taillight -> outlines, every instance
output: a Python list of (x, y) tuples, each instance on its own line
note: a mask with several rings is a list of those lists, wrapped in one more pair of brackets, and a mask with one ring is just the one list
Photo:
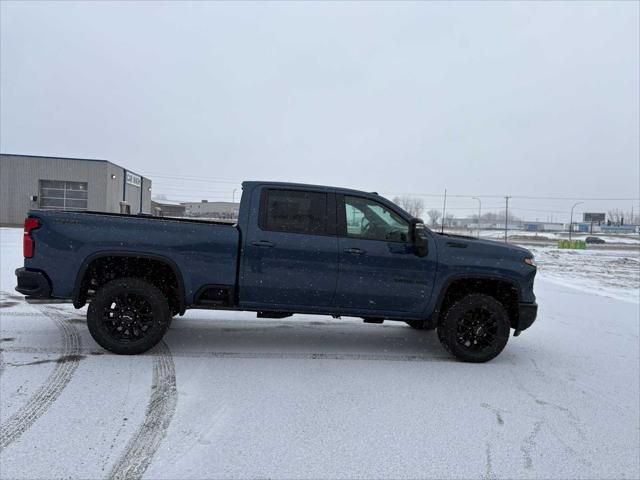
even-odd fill
[(37, 218), (29, 217), (25, 219), (24, 225), (23, 244), (23, 254), (25, 258), (29, 258), (33, 257), (34, 247), (34, 242), (30, 235), (31, 230), (35, 229), (39, 227), (39, 222)]

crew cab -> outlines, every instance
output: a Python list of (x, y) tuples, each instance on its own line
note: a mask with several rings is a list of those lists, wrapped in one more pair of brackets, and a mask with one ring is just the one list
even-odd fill
[(463, 361), (482, 362), (492, 359), (504, 349), (512, 328), (516, 336), (534, 322), (537, 311), (533, 286), (536, 269), (531, 252), (516, 246), (473, 238), (436, 233), (394, 203), (377, 194), (341, 188), (274, 182), (244, 182), (237, 224), (182, 218), (173, 218), (93, 212), (30, 210), (24, 229), (24, 267), (17, 270), (17, 290), (33, 302), (70, 302), (79, 309), (88, 302), (87, 325), (96, 343), (116, 354), (137, 354), (149, 350), (161, 340), (174, 316), (184, 314), (187, 309), (217, 309), (255, 311), (260, 318), (283, 318), (297, 313), (359, 317), (372, 324), (390, 320), (401, 321), (418, 330), (437, 329), (438, 338), (447, 350)]

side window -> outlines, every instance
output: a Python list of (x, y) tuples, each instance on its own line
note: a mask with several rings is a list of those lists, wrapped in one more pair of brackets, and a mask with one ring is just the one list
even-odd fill
[(327, 233), (327, 195), (323, 193), (303, 191), (270, 189), (263, 198), (261, 209), (261, 227), (266, 230), (297, 233), (322, 234)]
[(345, 196), (344, 201), (346, 228), (346, 235), (350, 237), (375, 240), (402, 242), (407, 242), (409, 237), (409, 223), (394, 212), (376, 201), (357, 197)]

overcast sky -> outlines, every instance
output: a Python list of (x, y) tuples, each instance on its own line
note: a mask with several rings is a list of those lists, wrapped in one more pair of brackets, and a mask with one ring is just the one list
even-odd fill
[[(336, 185), (379, 191), (389, 196), (402, 193), (439, 194), (446, 187), (451, 194), (631, 199), (607, 202), (590, 200), (578, 209), (601, 211), (607, 208), (639, 209), (640, 186), (639, 3), (610, 1), (597, 3), (353, 3), (289, 3), (279, 4), (59, 2), (3, 2), (1, 8), (1, 85), (0, 148), (3, 152), (107, 159), (143, 174), (154, 174), (154, 192), (178, 199), (230, 199), (234, 183), (246, 179), (267, 179)], [(546, 221), (554, 212), (561, 218), (573, 201), (512, 199), (517, 215)], [(476, 201), (453, 197), (450, 204), (458, 217), (476, 211)], [(504, 199), (483, 198), (486, 209), (503, 205)], [(220, 182), (164, 178), (188, 176)], [(430, 207), (442, 200), (425, 197)]]

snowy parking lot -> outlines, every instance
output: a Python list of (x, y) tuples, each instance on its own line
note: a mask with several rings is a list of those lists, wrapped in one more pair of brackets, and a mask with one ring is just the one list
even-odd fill
[(13, 270), (22, 264), (20, 229), (0, 229), (0, 478), (134, 478), (165, 479), (194, 478), (640, 478), (640, 347), (639, 330), (640, 260), (638, 250), (563, 252), (550, 248), (533, 248), (541, 266), (535, 289), (540, 307), (538, 321), (518, 338), (511, 338), (504, 352), (488, 364), (463, 364), (446, 355), (433, 332), (417, 331), (401, 323), (363, 324), (361, 320), (299, 315), (285, 320), (256, 319), (254, 313), (191, 311), (175, 320), (163, 343), (149, 354), (131, 357), (108, 354), (93, 341), (86, 328), (85, 313), (66, 305), (29, 306), (14, 290)]

